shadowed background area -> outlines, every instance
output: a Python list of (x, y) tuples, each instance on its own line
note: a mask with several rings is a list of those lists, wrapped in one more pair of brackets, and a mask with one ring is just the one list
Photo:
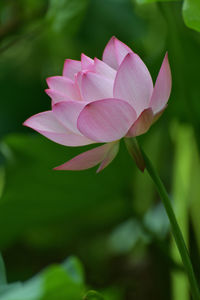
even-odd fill
[[(172, 93), (166, 110), (161, 119), (153, 126), (149, 132), (139, 138), (143, 147), (156, 165), (174, 203), (175, 210), (189, 248), (198, 278), (200, 278), (200, 218), (200, 190), (199, 186), (200, 174), (199, 154), (200, 150), (200, 87), (199, 83), (200, 53), (200, 8), (198, 1), (156, 2), (149, 0), (8, 0), (0, 0), (0, 137), (0, 247), (6, 266), (8, 282), (15, 284), (0, 287), (1, 300), (62, 300), (95, 299), (120, 300), (125, 299), (190, 300), (188, 285), (177, 250), (171, 237), (169, 225), (159, 198), (150, 179), (146, 173), (142, 174), (133, 163), (122, 141), (119, 154), (112, 164), (101, 173), (96, 175), (95, 169), (77, 172), (56, 172), (51, 169), (90, 147), (69, 148), (54, 143), (27, 128), (23, 127), (22, 123), (33, 114), (49, 109), (51, 104), (49, 97), (44, 92), (47, 77), (61, 74), (65, 58), (80, 59), (81, 53), (101, 59), (103, 49), (110, 38), (114, 35), (139, 54), (148, 67), (153, 78), (154, 82), (166, 51), (168, 51), (173, 81)], [(89, 294), (83, 298), (88, 289), (96, 289), (99, 293)], [(21, 281), (27, 282), (22, 288)]]

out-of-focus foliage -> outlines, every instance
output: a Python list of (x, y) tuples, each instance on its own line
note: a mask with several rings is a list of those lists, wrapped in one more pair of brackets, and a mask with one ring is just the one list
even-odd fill
[(58, 300), (56, 299), (63, 300), (68, 299), (75, 300), (79, 300), (82, 298), (85, 289), (84, 284), (83, 272), (82, 267), (79, 261), (75, 258), (70, 258), (61, 265), (53, 265), (49, 267), (44, 271), (37, 275), (33, 278), (24, 283), (9, 284), (1, 287), (0, 292), (0, 296), (2, 300)]
[(49, 7), (47, 15), (47, 19), (50, 23), (52, 26), (53, 30), (57, 32), (57, 33), (64, 30), (67, 30), (68, 34), (72, 33), (79, 28), (82, 19), (86, 10), (89, 0), (59, 0), (61, 1), (54, 0), (50, 0), (49, 5)]
[[(197, 274), (200, 275), (200, 225), (199, 220), (200, 208), (199, 195), (200, 167), (199, 163), (200, 143), (200, 101), (199, 74), (200, 64), (199, 5), (197, 0), (151, 2), (146, 0), (17, 0), (0, 0), (0, 133), (1, 137), (0, 198), (0, 248), (5, 259), (8, 281), (7, 285), (2, 261), (0, 261), (0, 285), (1, 299), (28, 300), (31, 296), (30, 289), (33, 293), (31, 300), (46, 299), (94, 299), (117, 300), (128, 299), (147, 300), (173, 300), (182, 299), (181, 292), (187, 293), (188, 289), (181, 279), (184, 275), (179, 258), (171, 250), (168, 221), (148, 174), (139, 173), (121, 142), (120, 152), (115, 161), (101, 173), (96, 176), (95, 169), (79, 172), (56, 172), (51, 169), (84, 150), (64, 147), (55, 144), (23, 127), (24, 120), (35, 113), (50, 109), (50, 101), (43, 91), (46, 87), (45, 77), (62, 74), (63, 63), (66, 58), (79, 59), (82, 52), (92, 57), (101, 57), (103, 48), (113, 34), (130, 46), (145, 61), (155, 81), (161, 62), (167, 50), (172, 71), (173, 87), (168, 107), (162, 117), (145, 136), (140, 137), (140, 142), (155, 164), (175, 204), (183, 229), (188, 235), (188, 244)], [(86, 275), (77, 282), (65, 264), (60, 264), (66, 257), (74, 254), (80, 258)], [(58, 263), (35, 276), (38, 272), (54, 262)], [(78, 266), (77, 273), (82, 272)], [(15, 297), (19, 292), (20, 299)], [(189, 30), (189, 26), (197, 31)], [(91, 292), (94, 288), (97, 292)]]
[[(183, 13), (183, 18), (185, 23), (188, 27), (197, 31), (200, 31), (200, 4), (199, 0), (184, 0), (183, 3), (182, 9)], [(131, 1), (135, 1), (139, 4), (147, 4), (155, 2), (176, 1), (182, 1), (180, 0), (133, 0)]]
[[(189, 216), (188, 212), (190, 203), (190, 187), (191, 183), (193, 153), (191, 150), (191, 145), (194, 141), (193, 131), (191, 127), (172, 123), (171, 130), (172, 137), (174, 142), (175, 150), (174, 156), (173, 185), (172, 189), (173, 191), (174, 207), (178, 221), (182, 231), (187, 247), (189, 244)], [(188, 280), (186, 275), (178, 270), (174, 270), (172, 273), (172, 291), (174, 299), (180, 298), (184, 300), (188, 300), (189, 298)], [(172, 246), (172, 255), (174, 259), (177, 263), (181, 264), (181, 258), (174, 240), (173, 239)]]
[(83, 299), (84, 300), (104, 300), (105, 298), (99, 293), (95, 291), (89, 291), (85, 296)]
[(7, 280), (6, 277), (6, 272), (4, 263), (1, 253), (0, 255), (0, 286), (6, 285)]
[[(41, 137), (34, 138), (30, 136), (22, 135), (9, 136), (1, 145), (1, 149), (7, 160), (7, 165), (5, 169), (5, 178), (4, 191), (0, 201), (0, 243), (1, 247), (5, 247), (22, 234), (39, 242), (43, 247), (47, 246), (59, 247), (65, 244), (69, 245), (79, 241), (79, 237), (87, 234), (91, 235), (99, 231), (108, 229), (125, 218), (131, 215), (128, 194), (131, 193), (129, 179), (132, 172), (133, 165), (129, 163), (130, 159), (123, 151), (116, 161), (105, 172), (98, 175), (94, 175), (94, 170), (90, 170), (83, 172), (71, 172), (53, 171), (52, 168), (69, 159), (77, 149), (62, 147)], [(123, 172), (124, 176), (117, 172), (118, 168)], [(62, 235), (57, 233), (62, 229)], [(63, 241), (63, 234), (66, 236)], [(48, 240), (44, 237), (48, 235)]]
[[(174, 1), (176, 0), (134, 0), (132, 1), (137, 1), (138, 4), (146, 4), (155, 2), (159, 1), (159, 2)], [(182, 0), (178, 0), (176, 1), (180, 1)]]
[(184, 0), (183, 9), (183, 14), (184, 20), (186, 24), (189, 28), (196, 29), (194, 30), (200, 31), (200, 2), (197, 0)]

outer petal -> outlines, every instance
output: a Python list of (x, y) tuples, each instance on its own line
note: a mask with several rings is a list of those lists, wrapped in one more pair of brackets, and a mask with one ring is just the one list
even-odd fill
[(170, 95), (172, 82), (171, 81), (171, 73), (169, 64), (168, 59), (168, 54), (165, 55), (165, 56), (161, 67), (157, 78), (150, 103), (150, 108), (151, 106), (153, 110), (155, 114), (156, 113), (164, 108), (168, 100)]
[(86, 103), (79, 101), (69, 101), (65, 102), (62, 102), (58, 103), (53, 106), (53, 110), (54, 114), (59, 121), (60, 122), (67, 128), (73, 132), (78, 134), (81, 135), (77, 127), (77, 120), (80, 113), (87, 103)]
[(93, 68), (94, 60), (84, 54), (81, 54), (81, 66), (83, 71), (86, 70), (92, 70)]
[(134, 137), (140, 135), (141, 135), (147, 132), (153, 122), (154, 117), (153, 112), (151, 108), (147, 109), (145, 109), (140, 115), (136, 121), (133, 125), (128, 132), (126, 136), (129, 137)]
[(95, 73), (91, 72), (87, 72), (82, 74), (81, 87), (81, 92), (82, 96), (85, 101), (89, 102), (105, 98), (108, 98), (113, 97), (113, 81)]
[[(112, 149), (114, 145), (112, 144), (114, 143), (108, 143), (93, 149), (85, 152), (75, 157), (62, 165), (59, 166), (54, 169), (57, 170), (81, 170), (88, 169), (95, 166), (96, 165), (105, 159)], [(113, 160), (111, 159), (110, 159), (109, 163)], [(106, 166), (105, 164), (104, 168)]]
[(74, 82), (72, 80), (65, 77), (59, 76), (54, 76), (56, 77), (51, 77), (47, 79), (47, 83), (50, 89), (55, 91), (64, 95), (70, 99), (75, 100), (81, 100), (81, 97), (79, 91), (76, 86)]
[(117, 98), (126, 100), (130, 104), (131, 104), (136, 111), (139, 116), (144, 109), (149, 107), (149, 102), (152, 95), (153, 89), (153, 83), (149, 72), (147, 68), (143, 62), (139, 57), (139, 56), (134, 53), (130, 54), (129, 52), (125, 58), (120, 66), (118, 71), (116, 77), (114, 85), (114, 97)]
[(66, 59), (64, 64), (63, 71), (63, 76), (67, 77), (73, 80), (74, 80), (74, 75), (80, 71), (81, 71), (81, 62), (76, 60), (68, 59)]
[(78, 135), (72, 132), (65, 127), (57, 120), (52, 111), (46, 111), (33, 116), (24, 122), (24, 125), (31, 128), (35, 130), (49, 139), (57, 143), (67, 146), (80, 146), (89, 144), (93, 143), (90, 140), (80, 135)]
[(102, 61), (97, 58), (94, 58), (94, 72), (95, 72), (100, 75), (104, 76), (104, 77), (114, 81), (116, 75), (116, 71), (108, 65)]
[(63, 101), (69, 101), (70, 99), (65, 95), (50, 89), (46, 89), (45, 91), (47, 94), (52, 100), (53, 104)]
[(98, 173), (104, 169), (106, 167), (113, 161), (117, 154), (119, 150), (119, 142), (114, 142), (113, 141), (112, 146), (101, 163), (97, 171), (97, 173)]
[(117, 70), (119, 66), (123, 60), (125, 56), (129, 53), (133, 53), (133, 51), (126, 45), (120, 41), (115, 37), (112, 37), (106, 46), (103, 53), (103, 61), (111, 67)]
[(129, 129), (136, 119), (136, 113), (132, 107), (126, 102), (118, 99), (111, 98), (109, 99), (104, 99), (89, 103), (81, 112), (78, 118), (77, 126), (81, 133), (85, 136), (92, 140), (99, 142), (110, 142), (118, 140), (124, 136), (125, 136)]

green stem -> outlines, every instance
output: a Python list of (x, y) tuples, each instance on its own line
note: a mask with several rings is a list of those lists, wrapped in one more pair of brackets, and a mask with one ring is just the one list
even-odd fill
[(198, 285), (195, 276), (193, 268), (189, 255), (187, 248), (184, 241), (183, 236), (175, 216), (171, 203), (170, 199), (162, 182), (160, 178), (149, 159), (145, 153), (141, 150), (142, 152), (146, 167), (147, 170), (149, 174), (156, 186), (158, 192), (161, 198), (165, 208), (171, 225), (172, 231), (173, 234), (180, 254), (182, 259), (183, 264), (188, 276), (191, 288), (191, 290), (192, 296), (194, 300), (200, 300), (200, 294)]

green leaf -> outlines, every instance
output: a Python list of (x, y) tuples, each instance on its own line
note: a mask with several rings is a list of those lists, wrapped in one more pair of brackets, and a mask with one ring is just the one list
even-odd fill
[[(182, 5), (183, 18), (185, 23), (188, 27), (197, 31), (200, 31), (200, 1), (198, 0), (184, 0), (183, 7)], [(149, 4), (155, 2), (163, 2), (176, 1), (176, 0), (131, 0), (134, 2), (141, 5), (142, 4)], [(178, 0), (177, 1), (181, 1), (182, 0)]]
[(9, 290), (1, 296), (1, 300), (64, 300), (68, 299), (73, 300), (80, 300), (84, 292), (84, 280), (80, 272), (81, 264), (76, 258), (72, 257), (67, 260), (63, 265), (54, 265), (49, 267), (45, 270), (33, 278), (21, 285), (11, 286)]
[(190, 28), (195, 30), (200, 31), (200, 1), (198, 0), (184, 0), (183, 7), (183, 17), (186, 25)]
[(84, 274), (82, 265), (80, 261), (75, 257), (70, 257), (70, 260), (69, 258), (62, 264), (65, 269), (70, 276), (78, 284), (82, 284), (83, 282)]
[(0, 288), (0, 296), (4, 295), (8, 292), (9, 292), (13, 289), (15, 290), (16, 288), (19, 289), (17, 288), (22, 287), (22, 283), (20, 282), (16, 282), (14, 283), (1, 285)]
[(90, 291), (84, 296), (83, 300), (104, 300), (104, 297), (99, 293), (95, 291), (92, 290)]

